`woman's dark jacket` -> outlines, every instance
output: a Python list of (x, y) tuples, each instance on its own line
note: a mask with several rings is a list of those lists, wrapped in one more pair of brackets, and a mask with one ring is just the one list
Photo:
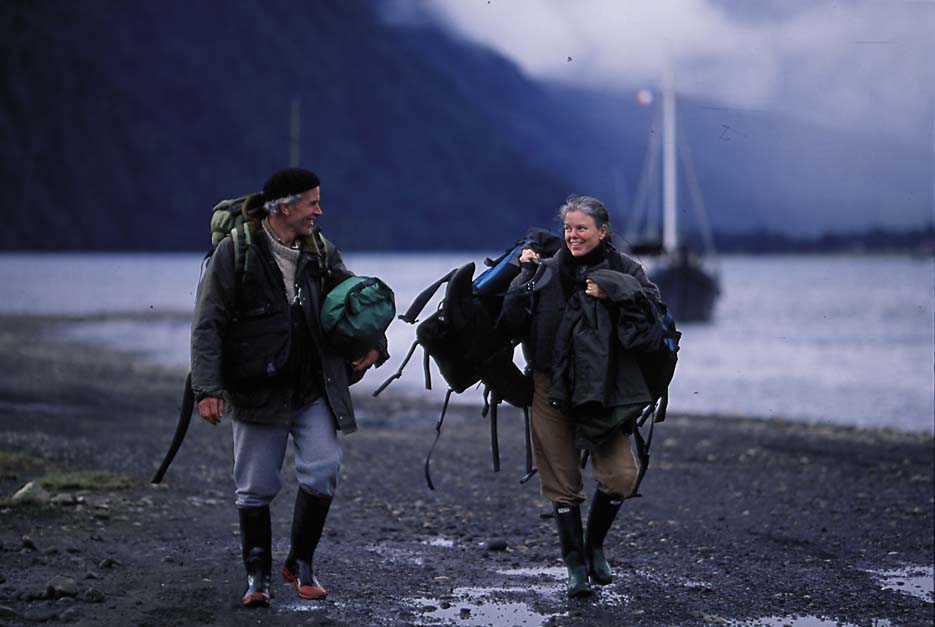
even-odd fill
[[(313, 394), (325, 397), (342, 432), (349, 433), (357, 430), (349, 389), (349, 366), (343, 357), (329, 348), (320, 328), (320, 313), (323, 297), (331, 288), (352, 275), (345, 266), (337, 249), (323, 238), (309, 237), (303, 241), (296, 268), (295, 283), (298, 298), (293, 311), (287, 301), (282, 274), (274, 258), (264, 231), (260, 227), (252, 229), (253, 241), (248, 252), (248, 281), (244, 282), (235, 270), (234, 243), (230, 236), (220, 243), (208, 263), (199, 287), (191, 334), (191, 361), (192, 387), (197, 400), (209, 396), (226, 398), (225, 407), (234, 420), (264, 423), (289, 423), (296, 409), (295, 377), (277, 373), (271, 364), (269, 376), (235, 381), (236, 355), (230, 339), (255, 319), (258, 331), (253, 333), (249, 343), (252, 351), (272, 350), (281, 342), (282, 334), (300, 322), (310, 351), (311, 372), (316, 380), (312, 385)], [(387, 359), (386, 344), (384, 337), (377, 349), (381, 354), (378, 365)], [(294, 318), (300, 310), (302, 319)]]

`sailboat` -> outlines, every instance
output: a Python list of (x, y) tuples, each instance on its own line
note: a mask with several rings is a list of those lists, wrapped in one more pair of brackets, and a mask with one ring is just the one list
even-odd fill
[[(662, 138), (655, 133), (649, 144), (640, 184), (630, 214), (626, 231), (629, 252), (639, 256), (650, 256), (649, 277), (658, 287), (675, 319), (681, 322), (710, 321), (713, 316), (715, 303), (721, 292), (719, 272), (713, 239), (687, 143), (676, 122), (676, 99), (672, 74), (668, 71), (663, 82), (662, 97)], [(702, 251), (691, 250), (681, 238), (678, 222), (678, 185), (677, 156), (681, 161), (704, 247)], [(652, 232), (635, 234), (637, 223), (651, 212), (651, 207), (658, 198), (658, 180), (656, 175), (661, 143), (662, 155), (662, 204), (661, 241), (658, 225), (648, 225)], [(649, 104), (652, 100), (650, 92), (641, 91), (638, 97), (642, 104)]]

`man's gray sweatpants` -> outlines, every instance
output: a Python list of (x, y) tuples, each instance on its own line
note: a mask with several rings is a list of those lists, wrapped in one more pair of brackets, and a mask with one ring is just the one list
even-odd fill
[(293, 439), (297, 481), (302, 488), (326, 496), (334, 496), (343, 453), (337, 441), (336, 424), (330, 408), (324, 398), (320, 398), (297, 412), (290, 424), (264, 424), (233, 421), (234, 477), (236, 488), (236, 504), (240, 507), (260, 507), (269, 505), (282, 487), (281, 471), (289, 434)]

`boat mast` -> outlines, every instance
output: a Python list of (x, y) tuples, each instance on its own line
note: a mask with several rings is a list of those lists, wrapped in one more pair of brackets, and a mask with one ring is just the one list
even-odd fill
[(677, 196), (676, 128), (676, 108), (675, 103), (674, 80), (671, 65), (667, 64), (663, 78), (663, 100), (662, 104), (663, 116), (663, 250), (669, 253), (674, 253), (678, 248), (677, 223)]
[(300, 97), (294, 97), (291, 103), (290, 130), (290, 142), (289, 159), (290, 167), (298, 167), (300, 155), (300, 133), (301, 105)]

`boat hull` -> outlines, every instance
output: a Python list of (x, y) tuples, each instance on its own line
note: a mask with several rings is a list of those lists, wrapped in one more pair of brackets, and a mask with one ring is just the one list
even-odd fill
[(670, 259), (663, 260), (652, 268), (648, 276), (658, 287), (665, 303), (677, 322), (706, 322), (713, 318), (715, 304), (720, 292), (720, 283), (718, 277), (701, 266), (697, 261), (690, 259)]

